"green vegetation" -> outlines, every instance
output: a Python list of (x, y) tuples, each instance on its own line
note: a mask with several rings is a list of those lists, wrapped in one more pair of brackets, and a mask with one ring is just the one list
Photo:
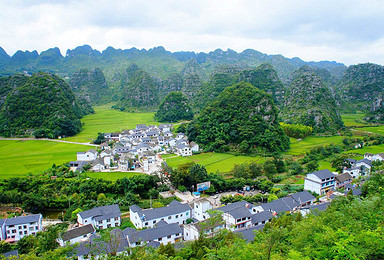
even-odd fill
[(54, 164), (59, 164), (71, 161), (76, 159), (76, 152), (85, 151), (91, 148), (90, 146), (64, 143), (49, 141), (38, 140), (24, 141), (0, 140), (0, 160), (2, 163), (2, 167), (0, 167), (0, 179), (4, 179), (14, 177), (20, 177), (25, 176), (29, 173), (37, 173), (42, 171)]
[(308, 126), (313, 127), (314, 132), (334, 132), (339, 130), (344, 126), (340, 116), (336, 102), (329, 88), (325, 86), (321, 78), (309, 67), (303, 67), (298, 70), (289, 90), (287, 94), (283, 109), (281, 115), (284, 121), (288, 123), (307, 125)]
[(312, 133), (313, 129), (312, 127), (298, 124), (287, 124), (283, 122), (280, 123), (280, 124), (283, 130), (287, 136), (295, 138), (303, 138), (307, 136)]
[(291, 147), (286, 153), (286, 154), (293, 155), (301, 155), (307, 152), (312, 148), (323, 145), (336, 144), (341, 144), (344, 137), (340, 136), (330, 136), (326, 137), (318, 136), (309, 136), (304, 139), (299, 141), (299, 140), (291, 138)]
[(97, 137), (98, 133), (103, 132), (111, 132), (120, 131), (123, 129), (130, 129), (135, 128), (136, 124), (159, 124), (154, 119), (154, 113), (132, 113), (117, 111), (111, 108), (111, 104), (105, 104), (107, 105), (98, 106), (94, 107), (96, 113), (84, 116), (81, 121), (84, 125), (82, 130), (79, 134), (72, 137), (63, 139), (63, 140), (79, 142), (89, 142)]
[(284, 133), (277, 121), (277, 110), (270, 96), (264, 92), (253, 86), (248, 83), (241, 82), (233, 86), (226, 88), (214, 101), (206, 106), (201, 112), (199, 117), (191, 122), (187, 130), (187, 135), (191, 140), (201, 144), (206, 151), (227, 152), (231, 150), (247, 154), (253, 153), (274, 152), (286, 151), (289, 147), (289, 139)]
[(99, 104), (104, 101), (109, 95), (109, 89), (102, 71), (100, 68), (94, 68), (90, 70), (88, 69), (82, 69), (74, 73), (70, 78), (69, 83), (78, 100), (82, 100), (83, 99), (94, 104)]
[(55, 138), (59, 136), (73, 136), (81, 130), (81, 124), (80, 119), (84, 113), (77, 102), (71, 89), (66, 82), (57, 76), (52, 74), (42, 73), (36, 73), (30, 77), (17, 75), (0, 79), (1, 93), (1, 98), (5, 102), (0, 104), (0, 135), (7, 137), (25, 135), (30, 136)]
[(170, 92), (165, 98), (165, 99), (161, 104), (158, 110), (155, 115), (155, 119), (161, 122), (176, 122), (182, 120), (189, 120), (193, 119), (193, 113), (191, 107), (187, 104), (188, 100), (185, 98), (181, 92)]
[(214, 173), (218, 171), (223, 173), (227, 173), (231, 171), (236, 163), (238, 164), (255, 161), (253, 162), (263, 163), (266, 158), (259, 156), (251, 157), (253, 156), (237, 156), (229, 154), (221, 153), (203, 153), (201, 154), (195, 155), (187, 157), (178, 157), (166, 159), (168, 166), (175, 168), (185, 163), (192, 162), (197, 163), (206, 167), (207, 171), (210, 173)]
[(364, 126), (365, 124), (363, 120), (364, 116), (365, 115), (361, 113), (357, 113), (355, 114), (342, 114), (341, 117), (343, 121), (345, 126), (347, 127), (360, 126)]
[(115, 171), (117, 172), (111, 171), (113, 172), (89, 172), (85, 173), (86, 178), (87, 177), (96, 178), (100, 178), (106, 180), (115, 181), (118, 179), (122, 179), (125, 177), (129, 178), (133, 176), (142, 175), (142, 173), (138, 172), (121, 172)]

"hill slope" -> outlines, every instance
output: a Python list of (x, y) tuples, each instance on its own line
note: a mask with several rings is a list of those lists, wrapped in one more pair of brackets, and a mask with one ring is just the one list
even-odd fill
[(48, 137), (53, 138), (64, 135), (68, 136), (73, 135), (79, 132), (81, 128), (81, 124), (80, 119), (84, 112), (78, 104), (74, 95), (71, 89), (67, 83), (56, 75), (44, 73), (38, 73), (31, 76), (17, 75), (0, 79), (0, 101), (0, 135), (6, 136), (17, 135), (34, 134), (40, 137)]

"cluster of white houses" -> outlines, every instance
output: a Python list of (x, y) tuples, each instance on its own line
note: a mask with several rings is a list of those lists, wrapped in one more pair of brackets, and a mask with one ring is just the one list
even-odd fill
[(175, 200), (165, 207), (149, 209), (142, 209), (136, 205), (130, 206), (130, 219), (135, 227), (122, 230), (118, 228), (112, 230), (113, 239), (118, 240), (115, 248), (111, 248), (108, 244), (97, 239), (96, 229), (101, 229), (120, 226), (120, 211), (117, 205), (105, 206), (78, 213), (78, 227), (68, 231), (61, 235), (59, 242), (62, 246), (69, 244), (78, 243), (75, 254), (80, 259), (85, 259), (91, 254), (95, 254), (92, 248), (103, 248), (102, 252), (105, 254), (114, 250), (118, 253), (137, 246), (145, 245), (155, 247), (165, 244), (198, 239), (203, 231), (207, 236), (211, 236), (221, 229), (227, 229), (240, 234), (246, 239), (252, 240), (253, 235), (249, 232), (255, 230), (262, 229), (266, 223), (279, 213), (284, 212), (293, 212), (301, 210), (310, 209), (315, 199), (309, 192), (304, 191), (267, 203), (256, 205), (243, 201), (233, 203), (214, 209), (221, 212), (221, 221), (209, 223), (210, 216), (208, 211), (213, 209), (211, 202), (204, 197), (191, 203), (184, 204)]
[(105, 141), (114, 141), (113, 147), (110, 147), (107, 142), (101, 144), (102, 152), (99, 154), (96, 150), (92, 149), (85, 152), (77, 152), (77, 161), (69, 162), (73, 170), (81, 170), (84, 165), (90, 164), (93, 171), (101, 171), (109, 168), (114, 169), (118, 169), (124, 171), (138, 167), (142, 167), (147, 172), (149, 165), (156, 160), (156, 153), (163, 151), (170, 153), (174, 153), (180, 156), (190, 156), (195, 152), (199, 152), (199, 146), (194, 142), (189, 142), (187, 137), (184, 133), (179, 133), (175, 136), (171, 131), (173, 127), (172, 124), (160, 124), (160, 126), (139, 124), (135, 129), (124, 130), (120, 133), (104, 133)]
[(364, 159), (359, 160), (351, 159), (346, 159), (346, 163), (350, 167), (345, 167), (342, 172), (343, 173), (338, 174), (337, 172), (334, 173), (328, 170), (327, 169), (310, 173), (306, 175), (304, 185), (304, 190), (312, 191), (320, 195), (324, 195), (329, 191), (335, 190), (341, 188), (345, 188), (346, 190), (353, 189), (353, 187), (351, 184), (353, 180), (370, 174), (372, 166), (373, 161), (384, 161), (384, 153), (376, 154), (367, 153), (364, 155)]

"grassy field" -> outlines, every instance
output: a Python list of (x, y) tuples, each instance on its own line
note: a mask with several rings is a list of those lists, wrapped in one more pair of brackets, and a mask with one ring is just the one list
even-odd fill
[(291, 147), (286, 153), (286, 154), (291, 155), (298, 155), (303, 154), (307, 152), (312, 148), (317, 146), (333, 144), (339, 144), (343, 141), (341, 140), (345, 137), (339, 136), (322, 137), (316, 136), (309, 136), (304, 139), (299, 141), (299, 140), (292, 138), (291, 139)]
[(366, 125), (362, 122), (363, 120), (364, 114), (362, 113), (358, 113), (354, 114), (342, 114), (341, 116), (345, 126), (349, 127), (356, 126), (362, 126)]
[(51, 141), (39, 141), (41, 140), (25, 141), (0, 140), (0, 160), (3, 164), (0, 168), (0, 179), (25, 176), (30, 172), (35, 173), (49, 168), (54, 163), (59, 164), (73, 160), (76, 160), (76, 153), (80, 151), (85, 151), (91, 148), (90, 146), (73, 144), (62, 143)]
[(219, 153), (204, 153), (200, 154), (187, 157), (179, 157), (166, 159), (167, 164), (172, 167), (178, 167), (178, 165), (189, 162), (194, 162), (205, 166), (208, 172), (216, 172), (217, 170), (224, 173), (231, 171), (234, 165), (237, 164), (254, 161), (261, 163), (265, 161), (264, 157), (239, 156), (229, 154)]
[(354, 153), (363, 155), (368, 152), (369, 153), (377, 154), (378, 153), (384, 152), (384, 144), (380, 144), (382, 145), (374, 145), (367, 147), (361, 148), (363, 149), (358, 149), (350, 150), (344, 153)]
[(358, 128), (357, 130), (361, 131), (365, 131), (378, 134), (384, 135), (384, 126), (380, 126), (374, 127), (370, 126), (372, 127), (366, 127)]
[(88, 177), (95, 178), (101, 178), (107, 180), (114, 181), (121, 178), (128, 177), (128, 178), (136, 175), (140, 175), (143, 173), (135, 172), (88, 172), (90, 173), (86, 173), (87, 178)]
[(134, 113), (122, 112), (117, 110), (111, 109), (111, 103), (106, 105), (98, 106), (94, 107), (95, 114), (86, 115), (81, 121), (84, 124), (83, 129), (78, 135), (71, 137), (64, 138), (63, 140), (78, 142), (90, 142), (91, 140), (96, 138), (99, 132), (111, 132), (120, 131), (123, 129), (130, 129), (134, 128), (138, 124), (160, 124), (154, 120), (154, 113)]

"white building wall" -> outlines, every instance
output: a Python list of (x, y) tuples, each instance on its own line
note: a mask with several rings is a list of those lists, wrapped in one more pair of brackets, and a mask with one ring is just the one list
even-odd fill
[(97, 154), (92, 153), (88, 152), (84, 152), (86, 153), (81, 153), (79, 154), (78, 152), (77, 157), (77, 161), (92, 161), (97, 159)]
[[(173, 223), (177, 223), (180, 225), (185, 224), (187, 219), (192, 217), (191, 216), (191, 210), (186, 211), (175, 214), (169, 216), (165, 216), (165, 217), (148, 220), (142, 220), (137, 213), (130, 210), (130, 218), (131, 222), (135, 225), (136, 228), (141, 229), (145, 227), (146, 228), (151, 228), (155, 226), (156, 224), (162, 220), (166, 221), (169, 224)], [(145, 210), (144, 213), (145, 215)]]
[(36, 235), (36, 233), (42, 230), (42, 228), (41, 217), (38, 222), (28, 223), (19, 224), (19, 225), (6, 226), (6, 238), (13, 238), (16, 240), (14, 241), (19, 241), (21, 239), (26, 236), (32, 235)]
[(304, 185), (304, 190), (306, 190), (310, 191), (315, 192), (320, 195), (321, 193), (321, 180), (316, 177), (316, 176), (312, 174), (308, 174), (305, 178)]

